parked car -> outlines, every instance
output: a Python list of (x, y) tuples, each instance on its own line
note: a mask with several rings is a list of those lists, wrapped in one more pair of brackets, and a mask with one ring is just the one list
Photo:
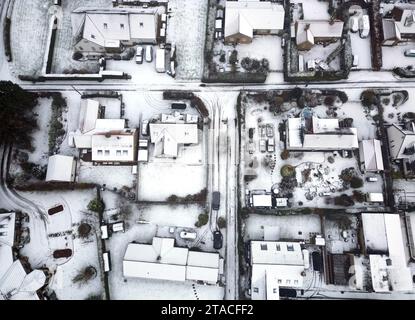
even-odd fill
[(220, 192), (216, 191), (215, 190), (212, 194), (212, 210), (219, 210), (220, 206)]
[(364, 15), (360, 18), (359, 23), (360, 37), (362, 38), (366, 38), (369, 36), (370, 26), (369, 17), (368, 15)]
[(350, 20), (350, 31), (354, 33), (356, 33), (359, 29), (359, 22), (358, 17), (351, 17)]
[(144, 49), (142, 46), (138, 46), (136, 50), (136, 62), (137, 64), (141, 64), (143, 63)]
[(354, 54), (356, 55), (353, 55), (352, 69), (353, 68), (357, 68), (359, 64), (359, 59), (358, 55)]
[(197, 237), (197, 233), (193, 232), (182, 231), (181, 233), (180, 231), (180, 237), (183, 239), (191, 240), (195, 240)]
[(218, 250), (222, 248), (223, 244), (223, 236), (221, 232), (219, 231), (215, 231), (213, 234), (213, 245), (214, 249)]
[(366, 180), (369, 182), (377, 182), (378, 180), (378, 178), (374, 176), (370, 176), (369, 178), (368, 176)]
[(269, 140), (268, 138), (267, 145), (267, 151), (271, 153), (275, 151), (275, 145), (274, 138), (270, 138)]
[(408, 57), (415, 57), (415, 49), (407, 49), (409, 50), (405, 50), (404, 55)]
[(150, 45), (149, 44), (146, 48), (145, 56), (146, 58), (146, 62), (152, 62), (153, 60), (153, 47)]
[(260, 152), (264, 153), (265, 151), (266, 153), (266, 141), (265, 139), (261, 139), (259, 142), (259, 148)]
[(141, 133), (143, 136), (147, 136), (148, 134), (149, 121), (147, 120), (143, 120), (142, 123), (141, 129)]

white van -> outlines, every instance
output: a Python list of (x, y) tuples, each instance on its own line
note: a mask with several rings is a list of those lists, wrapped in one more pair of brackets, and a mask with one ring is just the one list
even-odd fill
[(356, 33), (359, 29), (359, 22), (357, 17), (351, 17), (349, 21), (350, 21), (350, 31), (354, 33)]
[(153, 60), (153, 47), (150, 45), (149, 44), (146, 48), (146, 54), (145, 52), (146, 62), (152, 62)]
[(360, 37), (362, 38), (366, 38), (369, 36), (370, 26), (369, 17), (368, 15), (364, 15), (360, 18), (359, 23)]
[(189, 232), (183, 231), (181, 233), (180, 231), (180, 236), (182, 239), (195, 240), (197, 238), (197, 234), (193, 232)]
[(359, 63), (359, 59), (358, 55), (353, 55), (353, 57), (352, 68), (355, 69), (358, 67)]
[(407, 49), (409, 50), (405, 50), (404, 55), (408, 57), (415, 57), (415, 49)]

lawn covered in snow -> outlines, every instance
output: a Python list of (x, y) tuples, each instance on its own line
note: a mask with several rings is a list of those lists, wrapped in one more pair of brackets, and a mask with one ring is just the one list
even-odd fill
[(176, 69), (177, 79), (186, 80), (199, 80), (202, 76), (204, 60), (204, 46), (205, 44), (208, 1), (204, 0), (170, 0), (168, 4), (169, 9), (168, 13), (170, 17), (168, 21), (167, 32), (167, 42), (176, 44), (177, 52), (177, 61), (178, 65)]

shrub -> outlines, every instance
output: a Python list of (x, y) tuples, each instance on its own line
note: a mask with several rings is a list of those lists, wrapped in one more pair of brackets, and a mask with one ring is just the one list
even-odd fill
[(335, 197), (334, 200), (335, 205), (344, 206), (350, 206), (354, 205), (354, 203), (353, 199), (349, 196), (345, 194), (342, 194), (342, 195)]
[(366, 90), (362, 93), (361, 98), (361, 102), (363, 106), (368, 107), (369, 107), (377, 103), (377, 97), (376, 93), (372, 90)]
[(219, 60), (221, 63), (225, 63), (226, 61), (226, 55), (224, 52), (222, 55), (221, 53)]
[(363, 186), (363, 180), (360, 178), (356, 176), (353, 176), (351, 180), (350, 181), (350, 186), (355, 189), (360, 188)]
[(201, 227), (207, 224), (209, 220), (209, 216), (208, 213), (201, 213), (203, 214), (199, 214), (198, 219), (198, 220), (195, 224), (196, 227)]
[(360, 203), (365, 201), (365, 197), (363, 192), (355, 190), (353, 192), (353, 198), (355, 201)]
[(294, 167), (290, 165), (284, 165), (281, 169), (281, 173), (282, 177), (293, 177), (295, 174), (295, 167)]
[(97, 276), (97, 271), (94, 266), (89, 266), (79, 271), (79, 273), (72, 279), (73, 283), (85, 284), (86, 283)]
[(238, 52), (237, 50), (233, 50), (229, 58), (229, 63), (232, 64), (236, 64), (238, 56)]
[(81, 223), (78, 228), (78, 232), (80, 237), (83, 238), (87, 238), (89, 235), (92, 229), (90, 225), (86, 223)]
[(226, 227), (226, 219), (222, 217), (219, 217), (217, 223), (218, 227), (221, 229), (227, 228)]
[(91, 200), (88, 205), (88, 210), (93, 211), (98, 213), (102, 213), (105, 209), (105, 205), (103, 201), (100, 199), (96, 198), (92, 200)]
[(331, 106), (330, 107), (334, 105), (335, 101), (335, 97), (333, 96), (326, 96), (324, 100), (324, 104), (327, 106)]
[(74, 61), (75, 60), (77, 61), (83, 58), (83, 54), (81, 52), (77, 51), (75, 52), (74, 53), (72, 57)]
[(280, 155), (281, 159), (283, 160), (287, 160), (289, 158), (290, 154), (288, 150), (286, 149), (282, 151)]

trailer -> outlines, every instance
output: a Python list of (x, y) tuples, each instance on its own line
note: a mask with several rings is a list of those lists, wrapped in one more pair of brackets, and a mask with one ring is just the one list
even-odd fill
[(156, 54), (156, 71), (160, 73), (162, 73), (166, 72), (166, 66), (165, 49), (157, 49)]

